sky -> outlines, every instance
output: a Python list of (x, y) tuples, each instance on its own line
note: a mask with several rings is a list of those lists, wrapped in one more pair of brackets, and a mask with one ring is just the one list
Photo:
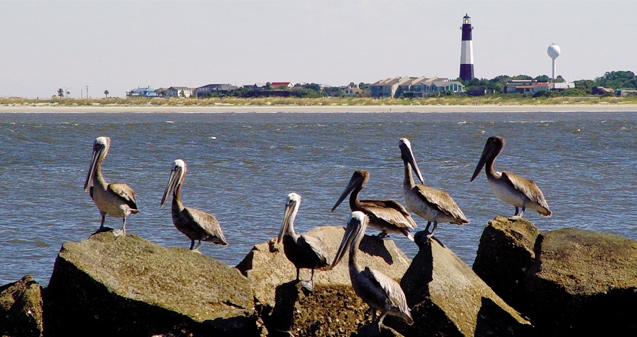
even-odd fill
[(139, 87), (166, 88), (173, 86), (194, 87), (222, 83), (237, 85), (284, 81), (338, 86), (361, 82), (370, 83), (394, 76), (459, 77), (462, 17), (467, 13), (471, 18), (473, 27), (474, 71), (476, 77), (490, 79), (500, 75), (551, 76), (551, 61), (546, 49), (554, 42), (560, 46), (561, 54), (557, 59), (557, 74), (569, 81), (600, 78), (606, 71), (629, 70), (637, 73), (637, 0), (562, 0), (540, 1), (506, 0), (499, 1), (477, 0), (468, 1), (442, 0), (299, 0), (97, 1), (14, 1), (0, 0), (0, 97), (51, 98), (61, 87), (75, 97), (101, 98), (107, 89), (111, 96), (125, 97), (126, 92)]

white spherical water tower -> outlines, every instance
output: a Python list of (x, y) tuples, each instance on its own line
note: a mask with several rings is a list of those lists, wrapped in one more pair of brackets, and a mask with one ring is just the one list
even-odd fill
[(555, 43), (552, 43), (548, 48), (547, 52), (550, 57), (551, 57), (552, 61), (552, 75), (553, 83), (555, 83), (556, 69), (556, 58), (560, 55), (561, 51), (559, 46)]

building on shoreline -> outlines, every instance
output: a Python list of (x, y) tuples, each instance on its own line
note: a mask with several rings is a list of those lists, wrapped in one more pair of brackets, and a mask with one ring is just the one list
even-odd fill
[(425, 97), (446, 92), (463, 93), (464, 87), (459, 81), (452, 81), (446, 78), (440, 78), (436, 76), (429, 78), (422, 76), (420, 77), (393, 77), (380, 80), (370, 85), (370, 89), (371, 97), (376, 98), (418, 97)]

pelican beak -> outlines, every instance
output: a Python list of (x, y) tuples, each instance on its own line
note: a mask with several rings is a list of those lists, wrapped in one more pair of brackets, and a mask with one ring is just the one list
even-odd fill
[(287, 231), (289, 227), (290, 221), (290, 219), (294, 211), (295, 206), (297, 201), (291, 200), (286, 204), (283, 220), (280, 232), (277, 238), (277, 243), (281, 243), (283, 239), (284, 235)]
[(476, 178), (484, 166), (486, 162), (485, 155), (486, 149), (485, 147), (485, 151), (483, 151), (482, 155), (471, 178), (470, 181), (471, 182)]
[(485, 165), (487, 161), (493, 159), (498, 155), (502, 148), (504, 144), (504, 140), (500, 137), (492, 136), (487, 141), (484, 148), (479, 161), (472, 177), (470, 181), (473, 181), (477, 176)]
[(342, 202), (354, 189), (356, 186), (360, 184), (360, 179), (358, 179), (355, 173), (350, 180), (347, 186), (331, 210), (333, 212)]
[(160, 207), (164, 205), (168, 198), (179, 183), (182, 175), (181, 173), (181, 169), (179, 166), (175, 166), (172, 170), (169, 179), (168, 183), (161, 200)]
[(336, 267), (343, 257), (348, 247), (352, 247), (351, 246), (354, 240), (365, 229), (367, 222), (367, 217), (361, 212), (357, 211), (353, 212), (349, 220), (342, 240), (340, 244), (335, 257), (331, 265), (330, 264), (330, 269)]
[(95, 143), (94, 143), (91, 163), (89, 167), (88, 173), (84, 186), (84, 191), (87, 191), (91, 184), (93, 176), (94, 175), (99, 158), (103, 152), (105, 148), (99, 144)]
[(399, 146), (401, 150), (401, 156), (403, 160), (411, 166), (416, 175), (420, 181), (424, 184), (424, 180), (420, 171), (417, 164), (414, 156), (409, 142), (405, 137), (400, 140)]

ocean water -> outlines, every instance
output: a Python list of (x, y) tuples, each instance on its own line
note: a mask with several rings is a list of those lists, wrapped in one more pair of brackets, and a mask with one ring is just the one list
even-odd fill
[[(367, 169), (372, 176), (360, 195), (361, 199), (395, 199), (404, 204), (402, 192), (403, 168), (397, 140), (408, 137), (427, 185), (449, 192), (471, 222), (464, 226), (440, 224), (435, 236), (471, 266), (485, 225), (497, 215), (513, 215), (514, 209), (493, 196), (483, 172), (473, 183), (469, 181), (487, 138), (493, 134), (506, 138), (507, 144), (495, 163), (496, 170), (507, 170), (535, 181), (541, 188), (554, 215), (546, 219), (530, 209), (524, 216), (543, 231), (569, 227), (600, 231), (637, 239), (637, 112), (596, 112), (436, 113), (113, 113), (74, 113), (0, 114), (0, 286), (30, 274), (44, 286), (48, 283), (58, 251), (64, 242), (85, 240), (100, 226), (99, 212), (83, 187), (91, 157), (93, 139), (107, 135), (113, 140), (102, 171), (108, 182), (127, 182), (136, 192), (141, 213), (128, 217), (127, 231), (165, 247), (189, 247), (190, 241), (173, 227), (168, 204), (161, 209), (159, 205), (174, 160), (181, 157), (189, 166), (181, 196), (186, 205), (215, 214), (230, 245), (223, 247), (203, 241), (200, 252), (234, 267), (255, 245), (275, 237), (280, 229), (287, 193), (298, 192), (303, 199), (295, 224), (298, 233), (327, 225), (344, 226), (350, 212), (346, 202), (330, 211), (355, 169)], [(403, 236), (391, 236), (409, 257), (415, 256), (418, 248)], [(120, 228), (122, 219), (107, 217), (106, 226)], [(427, 222), (414, 215), (421, 231)], [(367, 234), (378, 234), (371, 227)]]

